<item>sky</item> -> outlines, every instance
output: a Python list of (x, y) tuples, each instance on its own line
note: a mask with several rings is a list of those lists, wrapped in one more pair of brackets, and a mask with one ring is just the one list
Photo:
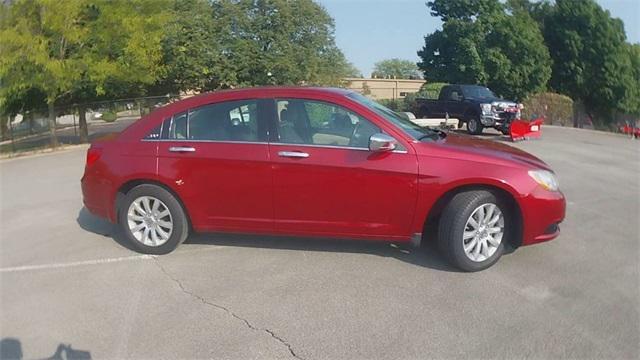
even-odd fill
[[(418, 61), (417, 51), (424, 45), (424, 36), (440, 28), (442, 23), (439, 19), (431, 16), (425, 4), (428, 0), (318, 0), (335, 20), (336, 30), (336, 42), (347, 58), (351, 62), (366, 76), (370, 75), (375, 62), (385, 59), (398, 58)], [(612, 16), (623, 20), (628, 40), (633, 43), (640, 43), (640, 0), (596, 0), (604, 9), (609, 10)]]

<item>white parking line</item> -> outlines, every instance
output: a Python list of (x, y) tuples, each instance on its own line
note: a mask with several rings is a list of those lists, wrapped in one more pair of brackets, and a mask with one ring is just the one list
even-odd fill
[[(98, 259), (64, 263), (59, 263), (35, 265), (31, 265), (12, 267), (0, 268), (0, 273), (8, 273), (30, 271), (47, 270), (83, 266), (96, 265), (129, 261), (151, 260), (159, 256), (157, 255), (146, 255), (142, 254), (140, 255), (112, 258)], [(195, 252), (199, 253), (229, 248), (226, 246), (206, 246), (205, 248), (185, 249), (179, 249), (170, 255), (164, 255), (167, 256), (174, 256), (182, 254), (186, 254)]]
[(36, 265), (19, 266), (15, 267), (0, 268), (0, 273), (6, 273), (41, 270), (46, 270), (81, 266), (94, 265), (127, 261), (148, 260), (155, 258), (155, 255), (137, 255), (134, 256), (111, 258), (90, 260), (64, 263), (59, 263)]

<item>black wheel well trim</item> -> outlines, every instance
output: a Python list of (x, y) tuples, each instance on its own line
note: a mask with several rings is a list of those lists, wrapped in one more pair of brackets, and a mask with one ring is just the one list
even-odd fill
[(522, 211), (515, 197), (508, 191), (495, 185), (483, 184), (468, 184), (455, 187), (447, 191), (441, 195), (431, 208), (423, 224), (422, 243), (436, 239), (439, 219), (442, 212), (446, 206), (456, 194), (468, 191), (477, 191), (484, 190), (494, 193), (497, 197), (506, 202), (515, 215), (512, 219), (514, 223), (515, 229), (514, 233), (507, 239), (510, 246), (514, 249), (518, 248), (522, 244), (523, 234), (523, 224)]
[(151, 179), (142, 178), (140, 179), (136, 179), (130, 180), (122, 184), (118, 189), (116, 194), (116, 198), (114, 203), (115, 209), (115, 219), (116, 225), (119, 221), (119, 213), (120, 203), (124, 198), (129, 191), (138, 186), (143, 185), (152, 185), (157, 186), (169, 192), (178, 202), (185, 213), (187, 220), (189, 228), (192, 229), (191, 218), (188, 211), (179, 195), (175, 191), (165, 184), (160, 181)]

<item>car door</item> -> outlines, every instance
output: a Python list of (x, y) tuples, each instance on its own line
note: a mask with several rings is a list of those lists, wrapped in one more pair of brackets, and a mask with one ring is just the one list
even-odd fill
[(415, 206), (417, 187), (417, 161), (415, 156), (404, 149), (383, 153), (375, 153), (368, 150), (369, 136), (382, 131), (374, 123), (346, 108), (332, 103), (314, 100), (288, 98), (275, 100), (276, 140), (271, 143), (270, 150), (273, 167), (273, 186), (275, 227), (278, 232), (290, 234), (325, 235), (351, 237), (380, 237), (391, 238), (409, 235), (412, 216)]
[(464, 99), (464, 94), (462, 89), (460, 86), (456, 86), (454, 89), (456, 97), (452, 95), (451, 102), (451, 106), (449, 110), (449, 116), (455, 118), (461, 118), (464, 114), (466, 106)]
[(271, 192), (272, 177), (267, 138), (267, 125), (265, 113), (265, 100), (250, 99), (220, 102), (192, 109), (186, 112), (176, 114), (164, 122), (162, 138), (158, 148), (158, 173), (163, 182), (171, 185), (185, 204), (195, 230), (257, 232), (273, 230), (273, 212)]

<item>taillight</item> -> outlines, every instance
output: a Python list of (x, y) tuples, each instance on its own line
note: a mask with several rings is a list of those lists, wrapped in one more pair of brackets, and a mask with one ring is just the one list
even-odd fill
[(96, 162), (100, 157), (102, 152), (102, 148), (90, 147), (87, 152), (86, 162), (86, 166), (90, 166)]

